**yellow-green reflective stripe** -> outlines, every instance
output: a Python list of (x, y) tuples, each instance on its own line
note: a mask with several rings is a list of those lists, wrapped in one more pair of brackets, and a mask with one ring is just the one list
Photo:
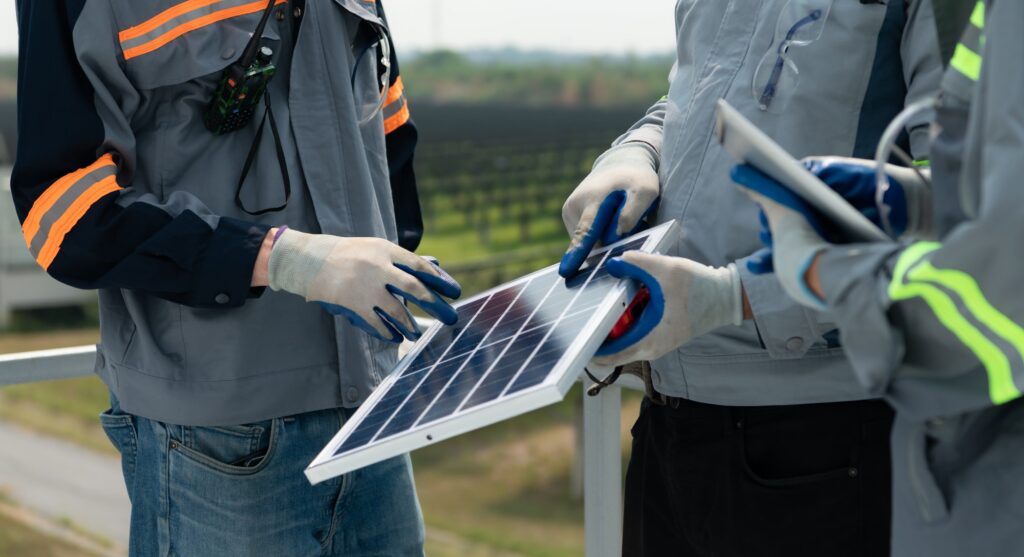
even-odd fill
[(931, 284), (917, 281), (926, 280), (937, 283), (957, 293), (976, 319), (1013, 346), (1024, 356), (1024, 329), (1008, 318), (989, 303), (974, 279), (962, 271), (936, 268), (928, 261), (921, 261), (925, 256), (941, 247), (938, 242), (918, 242), (906, 248), (897, 261), (892, 282), (889, 288), (889, 295), (895, 302), (920, 296), (936, 316), (940, 323), (958, 338), (984, 365), (988, 378), (990, 399), (996, 404), (1002, 404), (1021, 396), (1021, 392), (1014, 383), (1010, 363), (1001, 350), (959, 312), (953, 300), (941, 290)]
[[(937, 269), (928, 261), (924, 261), (909, 273), (911, 280), (925, 280), (939, 284), (958, 294), (967, 308), (977, 320), (1014, 347), (1024, 359), (1024, 330), (1014, 322), (988, 302), (976, 281), (968, 274), (955, 269)], [(1011, 369), (995, 370), (988, 368), (991, 399), (998, 405), (1020, 397), (1021, 393), (1014, 383)]]
[(926, 302), (941, 324), (957, 337), (983, 364), (989, 378), (989, 396), (997, 405), (1007, 401), (1000, 398), (1003, 394), (992, 377), (1005, 377), (1010, 375), (1010, 363), (1002, 352), (965, 318), (961, 315), (953, 301), (944, 293), (936, 287), (926, 283), (894, 284), (890, 291), (890, 297), (894, 300), (904, 300), (919, 296)]
[(921, 159), (919, 160), (914, 160), (913, 162), (913, 166), (918, 168), (922, 167), (926, 167), (930, 166), (930, 159)]
[(916, 242), (905, 249), (898, 259), (894, 269), (894, 276), (893, 281), (890, 287), (890, 297), (892, 294), (892, 289), (897, 286), (901, 286), (909, 269), (926, 255), (940, 248), (941, 244), (937, 242)]
[(985, 20), (986, 10), (984, 0), (979, 0), (975, 6), (969, 21), (976, 27), (982, 30), (985, 28)]
[(968, 78), (973, 81), (977, 81), (980, 76), (982, 61), (982, 57), (962, 44), (957, 44), (953, 57), (950, 63), (952, 67)]

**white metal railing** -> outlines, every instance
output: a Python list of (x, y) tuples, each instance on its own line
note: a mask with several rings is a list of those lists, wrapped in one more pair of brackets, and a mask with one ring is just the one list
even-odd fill
[[(621, 484), (622, 472), (620, 446), (621, 387), (642, 389), (642, 384), (633, 376), (623, 375), (617, 383), (606, 388), (596, 397), (584, 395), (584, 452), (583, 456), (585, 545), (586, 557), (610, 557), (620, 555), (621, 540), (622, 489)], [(8, 385), (74, 378), (92, 374), (96, 355), (95, 346), (84, 346), (0, 355), (0, 387)], [(606, 375), (608, 370), (591, 370), (598, 378)], [(586, 388), (589, 380), (583, 379)]]

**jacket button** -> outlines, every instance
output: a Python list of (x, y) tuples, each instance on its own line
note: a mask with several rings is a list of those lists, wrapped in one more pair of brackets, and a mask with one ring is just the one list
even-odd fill
[(786, 341), (785, 345), (787, 350), (792, 351), (796, 351), (802, 348), (804, 341), (801, 337), (792, 337)]
[(285, 19), (286, 15), (284, 11), (284, 9), (279, 9), (275, 12), (274, 16), (277, 21), (282, 21)]
[(293, 11), (293, 17), (295, 18), (299, 18), (301, 17), (303, 12), (301, 7), (295, 7)]
[(230, 59), (234, 57), (237, 51), (233, 48), (226, 48), (222, 53), (222, 58), (226, 60)]
[(354, 402), (358, 400), (359, 396), (359, 390), (355, 387), (349, 387), (346, 391), (345, 395), (348, 402)]
[(231, 299), (229, 295), (225, 293), (220, 293), (215, 297), (214, 301), (218, 304), (223, 305), (229, 303)]
[(850, 478), (854, 478), (858, 477), (859, 473), (859, 470), (855, 467), (850, 467), (848, 470), (848, 475)]

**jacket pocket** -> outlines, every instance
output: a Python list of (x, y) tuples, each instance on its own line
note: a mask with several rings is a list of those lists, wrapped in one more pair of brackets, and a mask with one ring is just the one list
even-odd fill
[(269, 466), (276, 452), (280, 418), (259, 423), (234, 426), (200, 427), (196, 426), (168, 426), (171, 436), (170, 449), (179, 453), (185, 458), (202, 467), (217, 473), (235, 476), (252, 475)]

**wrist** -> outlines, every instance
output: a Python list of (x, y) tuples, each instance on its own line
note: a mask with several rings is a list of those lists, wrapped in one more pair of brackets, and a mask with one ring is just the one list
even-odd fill
[(269, 278), (268, 269), (270, 257), (273, 248), (274, 242), (279, 233), (279, 228), (273, 228), (268, 231), (263, 240), (254, 266), (251, 283), (251, 287), (265, 287), (269, 285)]
[(820, 280), (820, 274), (819, 270), (820, 262), (824, 252), (818, 252), (814, 257), (804, 274), (803, 278), (805, 283), (811, 291), (822, 301), (827, 302)]

